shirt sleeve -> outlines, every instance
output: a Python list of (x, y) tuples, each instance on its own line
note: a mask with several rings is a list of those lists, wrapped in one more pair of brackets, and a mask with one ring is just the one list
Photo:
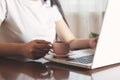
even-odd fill
[(6, 10), (7, 12), (6, 8), (6, 4), (5, 0), (0, 0), (0, 20), (4, 21), (3, 20), (5, 19), (6, 15)]
[(53, 6), (53, 10), (54, 18), (55, 22), (56, 22), (61, 19), (62, 19), (62, 16), (60, 12), (59, 11), (57, 6)]

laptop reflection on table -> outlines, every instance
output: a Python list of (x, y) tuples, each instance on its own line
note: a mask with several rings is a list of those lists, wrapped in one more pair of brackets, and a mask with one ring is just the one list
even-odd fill
[[(69, 73), (69, 77), (66, 77), (70, 80), (76, 79), (79, 80), (120, 80), (120, 75), (119, 77), (120, 71), (120, 64), (117, 64), (104, 67), (96, 69), (91, 70), (77, 67), (64, 65), (65, 64), (58, 64), (57, 62), (57, 64), (53, 62), (49, 62), (45, 64), (50, 68), (54, 70), (62, 70), (59, 72), (63, 71)], [(62, 77), (60, 74), (59, 77)], [(64, 74), (63, 72), (62, 74)]]

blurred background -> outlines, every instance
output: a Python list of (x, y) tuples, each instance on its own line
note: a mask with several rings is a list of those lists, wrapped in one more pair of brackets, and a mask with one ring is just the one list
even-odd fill
[(107, 1), (108, 0), (60, 0), (63, 10), (65, 14), (65, 16), (72, 31), (77, 38), (85, 39), (89, 38), (90, 33), (92, 32), (97, 33), (99, 34), (101, 29), (101, 26), (103, 21), (103, 17), (106, 9)]

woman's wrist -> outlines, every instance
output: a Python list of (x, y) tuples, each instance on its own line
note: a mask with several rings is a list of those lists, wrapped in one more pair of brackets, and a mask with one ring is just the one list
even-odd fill
[(23, 44), (19, 43), (0, 43), (0, 56), (4, 57), (5, 55), (6, 57), (13, 56), (22, 56), (21, 52), (22, 54), (22, 50)]
[(88, 39), (88, 48), (92, 48), (91, 43), (91, 39), (92, 38)]
[(24, 56), (24, 54), (23, 47), (24, 49), (24, 44), (18, 44), (17, 50), (16, 53), (20, 56)]
[(96, 47), (95, 45), (96, 45), (95, 41), (93, 40), (96, 38), (90, 38), (89, 41), (89, 47), (92, 48), (92, 49)]

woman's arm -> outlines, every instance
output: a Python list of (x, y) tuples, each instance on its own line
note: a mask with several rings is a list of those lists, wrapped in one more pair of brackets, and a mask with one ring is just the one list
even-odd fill
[(62, 19), (56, 22), (56, 29), (58, 37), (62, 40), (69, 43), (72, 50), (77, 49), (81, 49), (90, 48), (94, 48), (96, 45), (96, 40), (98, 39), (92, 39), (84, 40), (76, 39), (72, 32), (71, 31), (68, 27), (64, 20)]
[(2, 22), (1, 18), (0, 21), (0, 27), (2, 23)]
[(42, 40), (36, 40), (32, 41), (28, 43), (0, 43), (0, 57), (9, 57), (13, 56), (11, 57), (20, 56), (33, 59), (37, 59), (42, 57), (46, 55), (51, 47), (49, 46), (49, 42)]
[[(0, 56), (4, 57), (5, 56), (18, 56), (23, 55), (19, 53), (21, 52), (20, 49), (22, 48), (22, 44), (13, 43), (15, 44), (11, 43), (1, 43), (0, 41)], [(1, 29), (2, 20), (0, 18), (0, 27)]]
[(1, 57), (12, 56), (22, 56), (21, 50), (23, 45), (22, 44), (14, 43), (0, 43), (0, 55)]
[[(32, 41), (28, 43), (6, 43), (0, 42), (0, 57), (11, 57), (12, 55), (12, 57), (16, 56), (20, 56), (33, 59), (37, 59), (42, 57), (46, 55), (47, 52), (48, 54), (48, 52), (51, 47), (48, 45), (51, 43), (44, 40), (35, 40), (33, 41)], [(2, 20), (0, 20), (0, 27), (2, 23)]]

